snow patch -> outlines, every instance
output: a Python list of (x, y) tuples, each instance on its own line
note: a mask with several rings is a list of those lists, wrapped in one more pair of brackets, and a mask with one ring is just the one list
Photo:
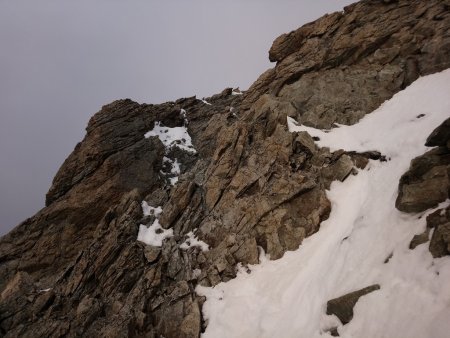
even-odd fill
[[(172, 185), (173, 185), (178, 182), (178, 177), (180, 174), (181, 173), (180, 164), (176, 158), (173, 160), (165, 156), (164, 155), (163, 162), (164, 163), (169, 163), (171, 168), (170, 173), (172, 177), (169, 177), (170, 183)], [(165, 175), (169, 174), (166, 172), (165, 172), (161, 172)]]
[(149, 206), (147, 202), (143, 200), (142, 204), (141, 204), (144, 216), (147, 216), (154, 215), (157, 219), (162, 212), (162, 208), (160, 206), (156, 207)]
[(212, 105), (212, 104), (203, 99), (200, 99), (200, 102), (201, 100), (204, 104), (208, 105)]
[(48, 291), (52, 290), (52, 288), (48, 288), (44, 289), (41, 289), (37, 292), (43, 293), (50, 292)]
[(149, 228), (141, 224), (139, 227), (139, 231), (137, 240), (149, 245), (153, 246), (158, 247), (162, 246), (163, 240), (173, 236), (173, 229), (166, 229), (162, 228), (160, 224), (158, 219), (156, 219), (153, 224)]
[(192, 231), (187, 234), (188, 237), (180, 246), (181, 249), (185, 249), (186, 250), (192, 247), (194, 247), (196, 246), (200, 248), (204, 252), (209, 250), (209, 245), (206, 243), (200, 240), (196, 237)]
[(181, 149), (193, 153), (197, 152), (193, 146), (191, 138), (187, 130), (186, 126), (178, 127), (172, 127), (174, 128), (163, 126), (160, 121), (156, 122), (154, 128), (145, 134), (145, 138), (156, 136), (159, 138), (166, 148), (170, 148), (175, 146)]
[[(450, 279), (450, 257), (433, 259), (426, 244), (410, 250), (409, 243), (415, 234), (421, 233), (426, 227), (426, 217), (432, 210), (418, 214), (405, 214), (394, 208), (400, 176), (408, 169), (411, 160), (428, 150), (424, 145), (428, 135), (450, 115), (450, 69), (443, 72), (421, 78), (353, 126), (340, 126), (327, 132), (299, 125), (288, 117), (289, 131), (305, 131), (320, 138), (318, 146), (357, 151), (377, 150), (392, 159), (387, 162), (370, 161), (367, 169), (349, 177), (345, 182), (333, 182), (327, 195), (333, 205), (329, 219), (323, 222), (317, 233), (305, 239), (297, 251), (287, 253), (277, 261), (266, 260), (255, 266), (250, 266), (251, 274), (240, 271), (236, 278), (226, 283), (221, 283), (212, 288), (197, 286), (196, 292), (207, 297), (202, 311), (208, 323), (203, 338), (250, 337), (331, 337), (325, 331), (336, 323), (341, 337), (398, 337), (419, 338), (424, 337), (447, 338), (450, 331), (450, 289), (447, 284)], [(380, 284), (381, 290), (360, 298), (355, 307), (353, 320), (343, 327), (334, 317), (325, 315), (327, 301), (373, 284)], [(415, 118), (424, 113), (420, 119)], [(392, 253), (390, 260), (385, 262)]]
[(146, 217), (151, 215), (155, 216), (154, 222), (148, 227), (142, 224), (139, 226), (139, 230), (137, 240), (149, 245), (158, 247), (162, 246), (163, 240), (173, 236), (173, 229), (163, 229), (159, 222), (159, 217), (162, 212), (162, 208), (160, 206), (156, 207), (149, 206), (147, 202), (143, 201), (141, 205), (142, 207), (143, 213)]
[[(165, 146), (165, 154), (167, 155), (172, 148), (176, 147), (189, 153), (194, 154), (197, 152), (192, 144), (192, 141), (187, 129), (188, 122), (186, 110), (181, 109), (179, 114), (183, 117), (184, 125), (180, 127), (172, 127), (174, 128), (163, 126), (160, 121), (155, 122), (154, 128), (145, 134), (145, 138), (157, 136)], [(177, 158), (171, 159), (167, 156), (164, 156), (163, 163), (170, 167), (170, 172), (161, 171), (161, 173), (168, 178), (171, 185), (178, 183), (178, 178), (181, 172), (179, 163)]]

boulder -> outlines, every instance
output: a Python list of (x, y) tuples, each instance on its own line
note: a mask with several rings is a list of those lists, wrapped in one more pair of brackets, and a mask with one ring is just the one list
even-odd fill
[(449, 173), (450, 169), (450, 152), (443, 148), (436, 148), (416, 158), (412, 161), (409, 169), (401, 178), (399, 184), (399, 193), (396, 202), (396, 206), (400, 211), (409, 212), (420, 212), (436, 206), (447, 199), (449, 195), (450, 185)]
[(416, 248), (416, 247), (429, 241), (429, 238), (430, 230), (427, 228), (423, 233), (415, 235), (411, 241), (409, 247), (412, 250)]
[(327, 306), (326, 315), (336, 315), (339, 319), (344, 325), (348, 323), (352, 320), (353, 316), (353, 309), (359, 298), (372, 292), (380, 289), (380, 286), (378, 284), (374, 284), (365, 288), (355, 291), (334, 299), (328, 301)]

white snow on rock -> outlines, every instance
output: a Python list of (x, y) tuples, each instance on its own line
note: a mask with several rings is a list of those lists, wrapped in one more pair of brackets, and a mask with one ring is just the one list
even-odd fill
[(200, 99), (200, 102), (201, 100), (204, 104), (208, 105), (212, 105), (212, 104), (208, 102), (204, 99)]
[(187, 234), (188, 237), (180, 246), (181, 249), (188, 249), (191, 247), (195, 247), (195, 246), (199, 247), (202, 251), (208, 251), (209, 249), (209, 245), (203, 241), (199, 240), (194, 234), (192, 231)]
[[(327, 194), (333, 206), (329, 219), (323, 222), (319, 231), (305, 240), (297, 251), (287, 253), (277, 261), (265, 261), (251, 268), (251, 274), (239, 272), (237, 278), (212, 288), (197, 286), (197, 294), (208, 296), (202, 311), (209, 325), (202, 337), (231, 337), (235, 338), (270, 337), (331, 337), (327, 330), (337, 324), (340, 337), (369, 337), (448, 338), (450, 330), (450, 257), (433, 259), (426, 245), (421, 245), (410, 251), (409, 243), (414, 235), (422, 232), (426, 226), (425, 216), (434, 210), (418, 214), (405, 214), (394, 208), (400, 176), (408, 169), (411, 159), (424, 153), (427, 149), (424, 145), (427, 136), (450, 115), (450, 69), (443, 72), (421, 78), (353, 126), (341, 126), (328, 132), (297, 125), (294, 120), (288, 119), (290, 131), (305, 131), (320, 138), (319, 145), (337, 149), (361, 151), (377, 150), (391, 159), (385, 163), (370, 161), (368, 168), (342, 182), (334, 182)], [(327, 301), (376, 283), (381, 285), (380, 290), (361, 297), (354, 308), (354, 318), (343, 327), (336, 317), (325, 315)], [(448, 200), (440, 206), (450, 205)], [(391, 254), (392, 259), (384, 263)]]
[[(145, 138), (157, 136), (165, 146), (165, 153), (168, 154), (172, 147), (177, 147), (192, 154), (197, 153), (192, 143), (192, 141), (187, 129), (188, 122), (186, 110), (182, 109), (181, 108), (180, 113), (184, 120), (184, 125), (181, 127), (174, 127), (172, 128), (164, 126), (159, 121), (155, 122), (154, 128), (145, 134)], [(172, 160), (168, 156), (164, 156), (163, 163), (168, 163), (171, 169), (170, 172), (160, 171), (167, 178), (172, 186), (178, 182), (178, 178), (181, 172), (179, 163), (177, 157)]]
[(162, 246), (163, 240), (173, 236), (173, 229), (166, 229), (162, 228), (159, 222), (159, 217), (162, 212), (162, 208), (160, 206), (156, 207), (149, 206), (147, 202), (143, 200), (142, 205), (143, 212), (145, 216), (154, 215), (155, 219), (151, 226), (148, 227), (142, 224), (139, 226), (139, 230), (137, 240), (149, 245), (158, 247)]
[(195, 148), (193, 147), (191, 138), (187, 130), (186, 126), (169, 128), (171, 127), (162, 126), (161, 122), (155, 122), (154, 128), (145, 134), (146, 138), (154, 136), (160, 137), (159, 138), (166, 148), (176, 146), (183, 150), (194, 153), (196, 152)]
[[(163, 163), (169, 163), (171, 168), (170, 174), (174, 175), (174, 176), (169, 178), (171, 185), (174, 185), (177, 181), (178, 183), (178, 177), (180, 174), (181, 173), (180, 164), (176, 158), (173, 160), (167, 157), (164, 157), (163, 159)], [(163, 174), (167, 175), (168, 174), (167, 172), (163, 172)]]
[(173, 236), (173, 229), (166, 229), (162, 228), (157, 219), (153, 223), (149, 228), (141, 224), (139, 227), (139, 231), (137, 240), (149, 245), (158, 247), (162, 246), (163, 240)]
[(156, 207), (149, 206), (147, 202), (143, 200), (142, 204), (141, 204), (144, 216), (147, 216), (154, 215), (157, 219), (162, 212), (162, 208), (160, 206)]
[(42, 289), (38, 290), (38, 292), (43, 293), (49, 292), (49, 291), (53, 289), (51, 288), (45, 288), (47, 289)]

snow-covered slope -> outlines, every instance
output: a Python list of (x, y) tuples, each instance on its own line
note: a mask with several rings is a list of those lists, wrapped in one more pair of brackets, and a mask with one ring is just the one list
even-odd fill
[[(411, 251), (408, 247), (411, 237), (425, 229), (425, 216), (433, 210), (420, 214), (405, 214), (395, 209), (399, 177), (407, 170), (410, 160), (428, 150), (424, 145), (427, 137), (442, 121), (450, 116), (450, 70), (421, 78), (353, 126), (341, 126), (328, 132), (296, 125), (295, 121), (289, 119), (288, 124), (291, 132), (306, 130), (313, 136), (319, 137), (318, 145), (338, 149), (361, 151), (377, 150), (387, 157), (387, 162), (371, 162), (366, 169), (342, 182), (334, 182), (328, 194), (333, 206), (330, 218), (322, 224), (319, 232), (306, 239), (297, 251), (286, 253), (282, 259), (275, 261), (263, 260), (262, 264), (250, 267), (250, 273), (242, 269), (237, 278), (212, 288), (197, 287), (197, 292), (208, 297), (203, 309), (208, 325), (203, 337), (246, 337), (329, 337), (328, 329), (337, 325), (341, 337), (409, 337), (425, 337), (444, 338), (450, 335), (450, 257), (433, 259), (425, 244)], [(379, 284), (381, 289), (361, 298), (355, 306), (353, 320), (343, 327), (336, 317), (325, 315), (326, 301), (373, 284)]]

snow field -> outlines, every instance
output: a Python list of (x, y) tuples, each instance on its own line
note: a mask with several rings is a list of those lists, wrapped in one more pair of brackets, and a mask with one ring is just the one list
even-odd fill
[[(327, 194), (333, 206), (329, 219), (323, 222), (319, 231), (304, 241), (297, 251), (287, 253), (277, 261), (262, 260), (261, 264), (250, 267), (251, 273), (240, 270), (236, 278), (213, 288), (197, 287), (197, 293), (208, 297), (202, 311), (208, 323), (204, 338), (298, 337), (302, 338), (329, 337), (328, 329), (337, 325), (341, 337), (368, 337), (372, 338), (417, 337), (448, 338), (450, 330), (450, 256), (433, 260), (426, 243), (413, 250), (408, 249), (411, 238), (425, 229), (425, 217), (435, 209), (418, 214), (405, 214), (394, 208), (400, 176), (408, 169), (411, 160), (429, 150), (424, 145), (427, 136), (450, 115), (450, 70), (421, 78), (353, 126), (342, 126), (327, 132), (299, 125), (288, 117), (288, 129), (293, 132), (304, 130), (320, 138), (317, 145), (335, 150), (362, 151), (377, 150), (388, 158), (387, 162), (371, 161), (366, 169), (342, 182), (334, 182)], [(373, 284), (380, 284), (381, 289), (360, 298), (355, 307), (353, 320), (343, 327), (336, 317), (325, 315), (326, 301)], [(450, 204), (448, 200), (439, 207)]]

